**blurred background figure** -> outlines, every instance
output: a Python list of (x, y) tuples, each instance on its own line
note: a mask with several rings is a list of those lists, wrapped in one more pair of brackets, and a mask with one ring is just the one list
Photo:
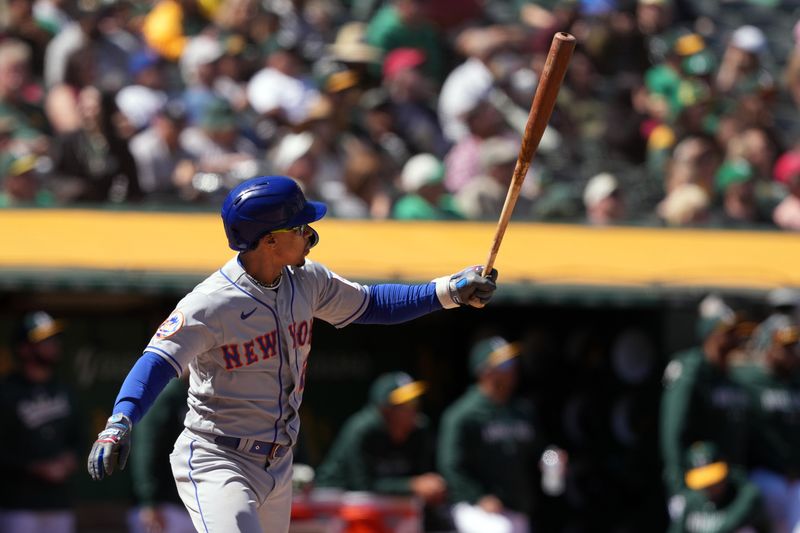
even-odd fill
[(384, 59), (382, 70), (383, 76), (382, 83), (392, 103), (395, 127), (400, 135), (407, 140), (412, 152), (428, 152), (440, 157), (444, 156), (450, 147), (449, 142), (445, 139), (436, 114), (432, 106), (436, 98), (436, 84), (423, 71), (427, 58), (424, 51), (416, 48), (397, 48), (388, 53)]
[(208, 24), (214, 11), (215, 2), (204, 2), (200, 0), (157, 0), (144, 18), (141, 29), (144, 39), (148, 46), (164, 58), (171, 61), (177, 61), (181, 56), (190, 38), (198, 34), (204, 26)]
[(664, 371), (663, 380), (664, 387), (661, 405), (661, 451), (664, 467), (664, 479), (670, 503), (671, 515), (680, 505), (680, 495), (685, 487), (685, 474), (684, 459), (690, 444), (700, 440), (715, 444), (730, 465), (747, 465), (746, 446), (748, 435), (748, 399), (745, 390), (731, 378), (731, 369), (737, 354), (750, 332), (742, 317), (716, 295), (709, 295), (701, 301), (698, 307), (697, 329), (700, 345), (674, 355)]
[(73, 22), (69, 23), (48, 43), (44, 61), (44, 80), (47, 87), (53, 87), (67, 81), (67, 67), (70, 57), (78, 50), (86, 50), (94, 65), (95, 82), (102, 90), (115, 92), (130, 83), (128, 68), (130, 58), (138, 45), (137, 40), (121, 25), (116, 12), (123, 7), (123, 3), (94, 0), (85, 0), (70, 3)]
[(586, 212), (586, 220), (588, 224), (598, 226), (610, 225), (624, 221), (625, 217), (625, 207), (623, 191), (616, 177), (609, 173), (601, 173), (592, 177), (587, 183), (583, 193), (583, 201)]
[(135, 161), (142, 193), (150, 200), (175, 201), (181, 198), (191, 198), (190, 183), (196, 172), (196, 160), (190, 152), (183, 148), (180, 140), (187, 123), (187, 114), (185, 106), (181, 100), (172, 100), (164, 104), (154, 115), (145, 129), (133, 137), (130, 142), (130, 149)]
[(786, 230), (796, 231), (800, 230), (800, 158), (796, 153), (788, 152), (778, 160), (775, 169), (777, 181), (785, 187), (785, 196), (775, 208), (772, 215), (774, 223), (780, 228)]
[(721, 62), (715, 80), (717, 89), (723, 94), (740, 93), (749, 89), (754, 86), (772, 86), (774, 82), (763, 61), (768, 51), (768, 45), (766, 37), (761, 29), (752, 25), (743, 25), (733, 32), (723, 53)]
[(687, 533), (697, 531), (699, 524), (707, 524), (703, 531), (744, 531), (764, 533), (772, 531), (766, 516), (759, 489), (747, 479), (746, 473), (739, 467), (729, 465), (719, 453), (716, 446), (707, 442), (696, 442), (687, 451), (685, 482), (686, 488), (682, 494), (684, 501), (683, 507), (674, 518), (668, 533)]
[(800, 317), (797, 312), (800, 307), (800, 290), (789, 287), (779, 287), (768, 292), (766, 296), (765, 301), (769, 312), (766, 318), (758, 325), (754, 331), (750, 342), (751, 346), (749, 350), (751, 356), (757, 349), (753, 345), (756, 340), (761, 338), (762, 331), (768, 331), (775, 327), (775, 324), (784, 324), (787, 320), (792, 323), (800, 323)]
[(44, 104), (48, 119), (54, 134), (66, 134), (80, 129), (84, 120), (80, 111), (79, 98), (82, 91), (87, 88), (96, 86), (96, 68), (94, 60), (94, 52), (88, 47), (82, 47), (72, 52), (66, 59), (66, 66), (63, 79), (49, 88)]
[(483, 171), (480, 160), (480, 147), (488, 139), (498, 136), (507, 137), (519, 142), (519, 138), (515, 135), (497, 109), (486, 99), (486, 95), (477, 96), (465, 107), (464, 114), (465, 120), (469, 133), (461, 138), (450, 150), (445, 157), (446, 172), (445, 186), (451, 193), (456, 194)]
[(264, 61), (264, 67), (253, 75), (246, 88), (249, 105), (261, 118), (273, 121), (276, 127), (299, 124), (305, 119), (311, 106), (319, 97), (319, 92), (307, 74), (306, 67), (296, 48), (283, 48), (271, 52)]
[(426, 75), (430, 77), (439, 84), (443, 78), (445, 49), (439, 34), (432, 22), (429, 15), (429, 4), (421, 0), (391, 0), (378, 10), (369, 22), (366, 32), (366, 42), (380, 49), (386, 54), (398, 48), (418, 48), (422, 50), (426, 58), (424, 70)]
[[(189, 154), (198, 172), (208, 174), (210, 178), (215, 180), (215, 185), (207, 187), (209, 191), (225, 190), (234, 186), (242, 180), (259, 173), (259, 164), (262, 154), (257, 145), (244, 134), (237, 116), (229, 102), (219, 97), (209, 101), (204, 108), (197, 124), (186, 128), (179, 135), (180, 148)], [(196, 194), (188, 199), (196, 200), (203, 190), (202, 186), (191, 184)], [(179, 182), (179, 187), (186, 188), (187, 183)]]
[(4, 166), (8, 167), (0, 173), (2, 188), (0, 192), (0, 207), (4, 208), (13, 207), (50, 207), (55, 205), (56, 199), (45, 183), (44, 178), (37, 170), (37, 157), (32, 154), (23, 154), (12, 159)]
[(112, 94), (104, 94), (94, 87), (89, 86), (80, 91), (78, 98), (78, 108), (81, 124), (78, 129), (61, 134), (55, 138), (54, 155), (54, 172), (59, 174), (56, 183), (56, 194), (65, 201), (97, 203), (141, 199), (141, 193), (135, 161), (127, 144), (134, 132), (130, 124), (117, 107)]
[[(519, 151), (519, 144), (510, 138), (498, 136), (486, 139), (479, 146), (478, 153), (480, 173), (475, 176), (456, 193), (456, 204), (469, 220), (491, 220), (498, 219), (502, 210), (514, 172)], [(523, 184), (523, 188), (517, 200), (512, 217), (530, 218), (535, 195), (538, 190), (530, 171)]]
[(118, 91), (115, 98), (116, 104), (138, 132), (147, 127), (152, 119), (159, 110), (168, 100), (168, 96), (165, 91), (167, 82), (167, 68), (159, 56), (151, 50), (143, 50), (138, 52), (131, 57), (128, 69), (133, 82)]
[(476, 383), (443, 412), (439, 431), (438, 452), (438, 469), (447, 481), (454, 522), (457, 530), (462, 533), (527, 532), (531, 530), (531, 519), (538, 489), (538, 462), (546, 443), (541, 427), (535, 422), (536, 414), (528, 401), (514, 396), (518, 375), (519, 346), (496, 336), (477, 342), (470, 351), (469, 366)]
[(224, 54), (224, 50), (216, 35), (199, 35), (190, 39), (182, 51), (179, 63), (184, 89), (181, 97), (187, 109), (189, 122), (192, 126), (198, 125), (206, 109), (223, 97), (214, 89), (214, 82), (218, 75), (218, 63)]
[(773, 532), (779, 533), (795, 531), (800, 527), (800, 482), (797, 477), (800, 470), (800, 456), (796, 451), (800, 445), (800, 404), (797, 400), (800, 395), (800, 330), (796, 321), (786, 316), (770, 320), (769, 327), (760, 328), (753, 344), (753, 363), (735, 369), (735, 378), (747, 391), (750, 397), (752, 428), (750, 441), (750, 479), (761, 489)]
[(4, 533), (69, 533), (75, 531), (73, 476), (78, 466), (78, 456), (84, 453), (83, 415), (77, 405), (71, 389), (59, 378), (57, 371), (62, 355), (62, 338), (63, 324), (42, 310), (25, 314), (16, 330), (12, 349), (16, 356), (16, 370), (0, 382), (0, 431), (4, 437), (0, 441), (0, 474), (4, 480), (0, 487), (0, 530)]
[(368, 404), (346, 421), (316, 473), (315, 485), (322, 487), (335, 487), (350, 491), (367, 491), (387, 495), (408, 495), (418, 497), (425, 505), (425, 531), (443, 531), (449, 529), (447, 508), (443, 506), (447, 493), (447, 486), (441, 475), (434, 471), (434, 433), (427, 418), (420, 411), (419, 399), (426, 389), (425, 382), (415, 381), (405, 372), (391, 372), (380, 375), (371, 385)]
[(755, 171), (750, 163), (742, 159), (727, 161), (720, 166), (716, 178), (716, 191), (719, 196), (720, 207), (712, 215), (712, 223), (725, 227), (745, 227), (772, 226), (771, 217), (764, 210), (757, 196), (756, 188), (757, 184)]
[(701, 226), (707, 224), (709, 220), (711, 203), (708, 195), (703, 188), (695, 184), (685, 184), (675, 188), (660, 202), (657, 208), (657, 214), (665, 225), (674, 227), (685, 226)]
[(0, 119), (7, 122), (7, 129), (11, 136), (9, 144), (5, 146), (3, 152), (8, 153), (16, 150), (43, 154), (49, 147), (50, 126), (43, 110), (45, 94), (41, 85), (33, 78), (31, 70), (31, 49), (25, 42), (14, 39), (0, 40)]
[(425, 220), (458, 219), (462, 218), (451, 195), (447, 193), (443, 183), (445, 170), (443, 162), (431, 154), (416, 154), (410, 158), (403, 167), (400, 177), (400, 187), (403, 193), (393, 206), (393, 218), (404, 220)]

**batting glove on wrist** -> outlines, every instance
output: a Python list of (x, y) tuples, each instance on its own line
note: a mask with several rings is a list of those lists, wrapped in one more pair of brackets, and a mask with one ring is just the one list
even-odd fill
[(467, 305), (478, 308), (484, 307), (492, 297), (496, 288), (496, 281), (498, 274), (497, 270), (493, 269), (488, 277), (482, 277), (483, 266), (473, 266), (465, 269), (451, 276), (448, 283), (449, 294), (454, 303), (461, 305)]
[(128, 417), (121, 413), (113, 414), (108, 420), (105, 429), (98, 434), (98, 438), (93, 445), (88, 458), (88, 471), (93, 480), (100, 480), (106, 475), (111, 475), (118, 465), (121, 471), (125, 467), (130, 450), (132, 423)]

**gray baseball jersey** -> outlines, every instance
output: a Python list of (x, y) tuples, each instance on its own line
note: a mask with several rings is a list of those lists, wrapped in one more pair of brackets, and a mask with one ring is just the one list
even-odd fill
[(342, 328), (359, 317), (367, 307), (369, 296), (367, 287), (343, 279), (320, 264), (307, 260), (302, 268), (285, 267), (278, 287), (272, 290), (261, 287), (246, 274), (237, 258), (233, 258), (184, 297), (149, 342), (146, 350), (160, 355), (172, 365), (179, 375), (188, 367), (190, 378), (185, 426), (194, 431), (274, 442), (289, 446), (296, 441), (299, 429), (298, 413), (302, 398), (314, 317)]

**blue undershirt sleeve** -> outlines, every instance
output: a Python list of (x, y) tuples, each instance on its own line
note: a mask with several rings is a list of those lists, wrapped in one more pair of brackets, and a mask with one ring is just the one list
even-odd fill
[(404, 322), (443, 308), (436, 294), (436, 285), (433, 281), (425, 284), (417, 285), (389, 284), (382, 284), (369, 286), (370, 300), (366, 310), (353, 322), (361, 324), (394, 324)]
[(114, 406), (113, 413), (123, 412), (135, 424), (141, 419), (170, 380), (176, 377), (176, 372), (173, 366), (163, 358), (151, 352), (145, 352), (138, 360), (128, 374), (122, 385)]

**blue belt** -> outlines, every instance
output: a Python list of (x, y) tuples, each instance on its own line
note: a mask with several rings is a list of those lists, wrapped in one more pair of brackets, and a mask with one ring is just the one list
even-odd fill
[[(267, 456), (270, 461), (283, 456), (287, 454), (290, 448), (286, 446), (271, 442), (254, 440), (247, 451), (251, 453)], [(222, 436), (216, 436), (214, 442), (219, 445), (239, 450), (242, 439), (236, 437)]]

